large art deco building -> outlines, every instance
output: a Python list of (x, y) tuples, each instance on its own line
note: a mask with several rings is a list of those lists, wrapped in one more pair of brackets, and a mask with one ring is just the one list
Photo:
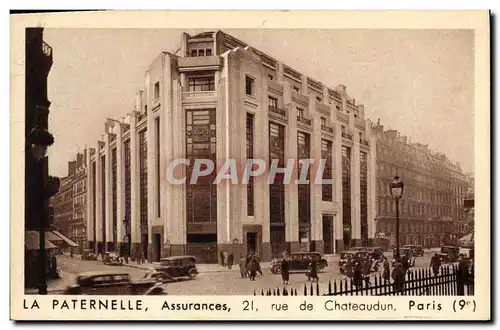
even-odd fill
[(377, 204), (376, 233), (377, 239), (387, 240), (394, 246), (396, 238), (396, 205), (390, 194), (390, 184), (396, 174), (403, 180), (405, 185), (403, 195), (400, 201), (400, 244), (414, 244), (432, 247), (457, 244), (457, 240), (468, 231), (470, 225), (464, 207), (464, 200), (470, 185), (470, 178), (463, 172), (458, 163), (451, 162), (444, 154), (431, 150), (428, 146), (417, 142), (413, 142), (395, 130), (385, 130), (383, 125), (379, 123), (372, 126), (372, 132), (376, 136), (377, 162)]
[[(144, 89), (136, 94), (135, 107), (121, 120), (107, 119), (103, 136), (90, 151), (88, 159), (87, 237), (90, 247), (100, 251), (121, 250), (137, 256), (140, 251), (152, 262), (163, 256), (189, 254), (197, 256), (201, 262), (216, 262), (220, 251), (234, 252), (235, 256), (252, 252), (259, 254), (264, 261), (285, 251), (305, 250), (336, 253), (348, 246), (370, 244), (375, 234), (375, 149), (370, 123), (365, 119), (364, 108), (347, 95), (345, 86), (330, 88), (271, 57), (218, 30), (193, 36), (183, 33), (180, 52), (176, 55), (162, 51), (154, 60), (145, 75)], [(217, 170), (230, 158), (243, 165), (247, 159), (278, 160), (279, 167), (285, 167), (288, 159), (326, 159), (323, 177), (333, 179), (333, 184), (313, 184), (312, 171), (310, 184), (285, 184), (282, 177), (269, 185), (265, 176), (254, 177), (246, 184), (213, 183), (216, 172), (193, 184), (172, 184), (167, 178), (167, 167), (174, 159), (212, 159)], [(191, 177), (193, 166), (179, 166), (179, 175)]]

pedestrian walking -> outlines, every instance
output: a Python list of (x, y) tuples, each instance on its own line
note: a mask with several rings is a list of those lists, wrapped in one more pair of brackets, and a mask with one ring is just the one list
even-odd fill
[(382, 276), (383, 278), (385, 283), (388, 283), (390, 280), (390, 266), (388, 261), (386, 257), (384, 256), (382, 256), (383, 260), (383, 272)]
[(362, 264), (360, 261), (356, 261), (353, 272), (353, 282), (356, 287), (362, 287), (363, 278), (362, 275)]
[(352, 260), (351, 256), (348, 256), (348, 257), (345, 268), (345, 273), (346, 277), (351, 278), (353, 278), (354, 274), (354, 266), (355, 266)]
[(396, 262), (393, 270), (391, 276), (393, 280), (393, 284), (396, 292), (402, 292), (402, 294), (404, 290), (405, 278), (405, 272), (402, 264), (398, 259)]
[(261, 268), (260, 259), (258, 256), (259, 255), (254, 255), (254, 259), (256, 263), (256, 272), (260, 274), (260, 276), (263, 276), (263, 273)]
[(255, 259), (255, 258), (252, 257), (249, 262), (248, 266), (250, 274), (249, 279), (250, 277), (250, 281), (255, 281), (255, 279), (257, 271), (257, 263)]
[(223, 254), (224, 266), (228, 266), (228, 252), (224, 251)]
[(439, 270), (441, 266), (441, 260), (438, 255), (437, 253), (431, 258), (430, 267), (433, 271), (433, 275), (436, 276), (439, 274)]
[(283, 283), (284, 285), (288, 285), (289, 283), (290, 270), (289, 267), (289, 262), (287, 257), (286, 257), (282, 259), (281, 267), (282, 271), (281, 272)]
[(401, 262), (402, 266), (403, 269), (405, 274), (407, 273), (410, 267), (409, 260), (408, 256), (406, 255), (404, 255)]
[(227, 261), (228, 269), (230, 269), (231, 271), (234, 260), (234, 256), (232, 252), (230, 254), (229, 252), (228, 259), (228, 263)]
[(370, 285), (370, 278), (371, 268), (372, 264), (370, 259), (366, 258), (363, 262), (362, 270), (363, 274), (363, 278), (367, 287), (368, 286)]
[(470, 278), (469, 267), (469, 261), (465, 258), (463, 254), (460, 254), (459, 258), (458, 271), (456, 277), (457, 275), (457, 296), (461, 296), (465, 295), (465, 286), (468, 282)]
[(240, 256), (239, 264), (240, 272), (242, 278), (246, 278), (247, 276), (248, 271), (247, 266), (247, 259), (242, 256)]
[(220, 251), (220, 265), (224, 267), (225, 266), (224, 259), (224, 255), (223, 251)]
[(314, 280), (318, 282), (319, 280), (318, 274), (317, 271), (317, 261), (314, 259), (312, 259), (309, 265), (309, 272), (305, 275), (307, 275), (309, 281)]

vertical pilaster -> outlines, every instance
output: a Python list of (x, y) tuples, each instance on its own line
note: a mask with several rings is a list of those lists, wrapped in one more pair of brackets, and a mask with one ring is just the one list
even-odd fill
[[(156, 147), (156, 129), (153, 111), (151, 90), (152, 88), (150, 80), (150, 73), (147, 71), (145, 81), (145, 102), (148, 106), (146, 140), (147, 138), (147, 189), (148, 203), (147, 207), (148, 211), (148, 215), (147, 219), (148, 225), (147, 233), (148, 237), (147, 245), (151, 248), (152, 242), (152, 228), (157, 216), (157, 191), (156, 186), (157, 182), (156, 177), (156, 157), (155, 153)], [(148, 247), (148, 255), (144, 256), (150, 261), (152, 257), (152, 250)]]
[(321, 245), (323, 240), (322, 202), (322, 184), (315, 184), (316, 176), (320, 176), (320, 172), (321, 148), (321, 114), (316, 111), (316, 101), (315, 96), (311, 95), (309, 96), (310, 110), (313, 117), (313, 133), (311, 137), (311, 158), (315, 161), (311, 166), (311, 177), (310, 181), (311, 187), (311, 241), (315, 241), (317, 250), (318, 250), (318, 245)]
[(343, 246), (343, 205), (342, 182), (342, 146), (341, 127), (341, 123), (337, 120), (335, 111), (334, 119), (335, 118), (334, 124), (335, 130), (335, 140), (333, 146), (334, 162), (333, 160), (334, 168), (333, 172), (334, 174), (334, 200), (338, 206), (338, 212), (334, 219), (334, 236), (335, 240), (334, 249), (334, 253), (338, 253), (342, 250)]
[(141, 243), (140, 230), (140, 208), (139, 191), (140, 187), (139, 182), (140, 177), (139, 168), (139, 158), (137, 126), (137, 118), (138, 112), (134, 112), (130, 113), (130, 156), (131, 188), (131, 242), (132, 246), (136, 246)]
[(95, 159), (96, 161), (96, 189), (95, 187), (96, 194), (95, 198), (96, 204), (96, 234), (97, 246), (98, 252), (102, 252), (103, 239), (102, 226), (103, 219), (103, 215), (102, 194), (104, 193), (102, 190), (102, 180), (103, 178), (102, 174), (104, 170), (101, 165), (101, 157), (100, 153), (101, 147), (104, 143), (102, 141), (98, 141), (96, 147)]
[[(112, 187), (111, 155), (110, 146), (110, 140), (111, 136), (107, 131), (104, 140), (104, 149), (105, 163), (104, 170), (105, 188), (104, 192), (105, 196), (105, 237), (105, 251), (108, 251), (113, 248), (112, 243), (114, 242), (113, 231), (113, 210)], [(106, 126), (106, 131), (108, 128)]]
[(353, 141), (353, 145), (351, 159), (351, 202), (352, 200), (351, 213), (352, 239), (354, 244), (359, 245), (358, 242), (361, 238), (361, 230), (360, 226), (361, 222), (361, 216), (360, 211), (361, 207), (360, 198), (360, 139), (359, 135), (357, 131), (354, 127), (354, 121), (353, 112), (351, 112), (349, 120), (350, 134), (352, 134)]
[[(186, 238), (187, 233), (186, 230), (186, 184), (175, 184), (167, 183), (167, 197), (170, 207), (167, 207), (167, 238), (170, 242), (173, 254), (183, 254), (185, 250)], [(186, 158), (185, 119), (185, 115), (182, 105), (182, 88), (180, 84), (177, 80), (172, 80), (172, 101), (171, 116), (167, 116), (172, 123), (169, 135), (172, 139), (167, 143), (171, 143), (172, 147), (169, 161), (176, 159), (182, 159)], [(187, 173), (185, 165), (178, 165), (175, 171), (177, 178), (185, 178)]]
[(122, 242), (126, 233), (124, 228), (125, 206), (124, 172), (125, 174), (124, 165), (124, 158), (123, 141), (122, 143), (123, 135), (123, 127), (122, 123), (118, 123), (116, 129), (116, 155), (117, 167), (116, 171), (117, 183), (116, 182), (117, 206), (116, 210), (117, 212), (117, 238), (116, 240), (119, 245)]
[(371, 126), (369, 121), (366, 126), (366, 137), (369, 144), (370, 150), (368, 154), (368, 183), (367, 181), (368, 189), (368, 210), (367, 214), (368, 224), (368, 231), (369, 239), (374, 240), (376, 232), (376, 227), (375, 218), (377, 214), (377, 205), (376, 194), (377, 178), (376, 149), (376, 137), (371, 130)]
[(91, 156), (93, 148), (88, 148), (88, 155), (86, 159), (87, 174), (86, 183), (87, 188), (86, 193), (86, 199), (87, 203), (86, 204), (87, 224), (86, 231), (88, 244), (88, 248), (93, 248), (95, 241), (95, 229), (94, 224), (95, 218), (93, 212), (94, 205), (95, 201), (95, 197), (93, 191), (93, 176)]
[[(285, 184), (285, 220), (286, 218), (285, 236), (286, 242), (290, 242), (290, 252), (294, 252), (300, 250), (299, 233), (298, 204), (298, 186), (291, 181), (289, 184)], [(298, 155), (297, 146), (297, 111), (293, 104), (292, 99), (291, 86), (285, 82), (284, 89), (284, 102), (288, 116), (288, 125), (285, 129), (285, 135), (284, 139), (285, 149), (285, 166), (288, 159), (296, 160)]]

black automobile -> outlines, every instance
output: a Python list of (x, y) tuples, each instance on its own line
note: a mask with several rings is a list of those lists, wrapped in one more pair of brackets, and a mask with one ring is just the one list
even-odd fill
[(132, 280), (128, 273), (118, 272), (110, 272), (88, 272), (79, 274), (76, 281), (76, 284), (68, 286), (65, 292), (66, 294), (77, 295), (164, 295), (166, 294), (157, 281), (149, 279), (144, 279)]
[(162, 258), (159, 263), (149, 270), (144, 276), (144, 278), (149, 278), (161, 282), (184, 279), (194, 279), (198, 275), (198, 271), (196, 267), (196, 258), (193, 256), (173, 256), (175, 257)]
[(380, 259), (380, 258), (384, 253), (385, 250), (383, 248), (379, 247), (368, 247), (363, 250), (368, 251), (371, 253), (371, 257), (374, 259)]
[(410, 250), (412, 255), (412, 256), (419, 257), (424, 256), (424, 251), (422, 246), (418, 245), (406, 245), (402, 248), (406, 248)]
[[(317, 261), (317, 270), (319, 271), (327, 267), (328, 267), (328, 262), (322, 256), (319, 252), (298, 252), (296, 253), (292, 253), (288, 256), (289, 260), (289, 267), (290, 271), (301, 272), (307, 272), (312, 259)], [(271, 262), (271, 272), (274, 274), (281, 274), (282, 269), (281, 266), (282, 259), (273, 259)]]
[(93, 252), (94, 251), (89, 249), (85, 249), (82, 251), (81, 258), (83, 260), (97, 260), (97, 255)]
[(450, 263), (458, 261), (459, 253), (460, 255), (460, 248), (455, 246), (442, 246), (439, 255), (442, 263)]
[(116, 266), (121, 265), (123, 264), (123, 260), (118, 254), (111, 252), (106, 252), (104, 255), (103, 259), (103, 263), (106, 265)]
[[(410, 267), (414, 267), (415, 265), (416, 258), (415, 257), (413, 254), (412, 250), (408, 248), (400, 248), (399, 251), (401, 257), (405, 256), (408, 258), (408, 262)], [(394, 266), (396, 262), (396, 261), (394, 258), (392, 261), (392, 266)]]

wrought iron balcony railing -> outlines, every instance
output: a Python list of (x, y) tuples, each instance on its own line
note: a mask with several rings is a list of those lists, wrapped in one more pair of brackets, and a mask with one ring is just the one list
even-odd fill
[(306, 118), (301, 116), (298, 116), (297, 119), (297, 121), (307, 125), (311, 125), (312, 123), (311, 119)]
[(286, 117), (286, 111), (273, 106), (269, 106), (269, 111), (280, 115)]
[(352, 140), (352, 135), (344, 132), (341, 133), (342, 137), (347, 139)]
[(331, 133), (334, 133), (333, 128), (329, 126), (323, 125), (321, 125), (321, 130)]

